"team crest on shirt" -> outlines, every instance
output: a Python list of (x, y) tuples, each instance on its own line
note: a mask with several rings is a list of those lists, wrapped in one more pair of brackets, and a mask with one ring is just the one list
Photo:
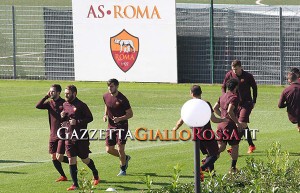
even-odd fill
[(139, 38), (134, 36), (129, 33), (124, 29), (121, 32), (114, 36), (110, 38), (110, 43), (111, 53), (114, 60), (117, 65), (122, 71), (126, 73), (133, 66), (136, 61), (139, 51)]
[(240, 82), (244, 82), (244, 79), (241, 79)]
[(116, 105), (120, 105), (120, 104), (117, 100)]

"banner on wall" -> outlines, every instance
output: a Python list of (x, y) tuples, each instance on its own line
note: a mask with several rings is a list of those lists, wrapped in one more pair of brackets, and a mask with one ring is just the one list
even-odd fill
[(121, 81), (152, 82), (177, 82), (176, 16), (175, 0), (154, 0), (142, 1), (138, 0), (130, 1), (122, 1), (112, 0), (108, 1), (90, 0), (72, 0), (73, 12), (74, 59), (75, 71), (75, 80), (86, 81), (106, 81), (111, 78), (116, 78)]

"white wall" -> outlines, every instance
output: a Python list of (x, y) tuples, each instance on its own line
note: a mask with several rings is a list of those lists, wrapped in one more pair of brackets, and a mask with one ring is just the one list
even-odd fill
[[(111, 78), (116, 78), (121, 81), (154, 82), (177, 82), (176, 30), (176, 17), (175, 0), (150, 0), (144, 1), (138, 0), (124, 1), (111, 0), (107, 1), (91, 0), (73, 0), (73, 21), (74, 43), (75, 65), (75, 80), (100, 81), (105, 81)], [(129, 52), (120, 51), (120, 44), (113, 43), (115, 38), (125, 40), (123, 43), (128, 45), (132, 42), (136, 50), (134, 53), (131, 47)], [(122, 46), (128, 50), (130, 46)], [(112, 55), (111, 48), (115, 51)], [(123, 31), (122, 35), (116, 36)], [(132, 63), (134, 65), (128, 70)], [(128, 34), (122, 30), (127, 30)], [(123, 59), (128, 57), (128, 61)], [(122, 61), (124, 65), (121, 66)]]

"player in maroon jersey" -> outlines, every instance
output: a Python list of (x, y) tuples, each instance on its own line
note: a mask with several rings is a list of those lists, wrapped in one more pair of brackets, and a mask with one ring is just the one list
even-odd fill
[(299, 82), (300, 82), (300, 70), (297, 68), (295, 67), (293, 68), (289, 71), (295, 73), (297, 77)]
[(288, 82), (291, 85), (284, 89), (280, 97), (278, 105), (279, 108), (283, 108), (287, 107), (287, 111), (289, 120), (294, 124), (297, 124), (298, 131), (300, 132), (300, 82), (298, 81), (298, 77), (296, 73), (290, 72), (288, 74)]
[(99, 178), (98, 171), (96, 168), (93, 160), (89, 158), (89, 153), (91, 153), (89, 146), (90, 143), (89, 140), (88, 132), (84, 132), (87, 128), (88, 123), (93, 122), (93, 117), (91, 112), (87, 105), (83, 102), (77, 98), (77, 88), (73, 85), (68, 85), (65, 90), (65, 95), (66, 101), (63, 105), (63, 110), (61, 113), (61, 117), (63, 121), (62, 127), (66, 128), (66, 136), (71, 137), (65, 141), (66, 153), (69, 159), (69, 163), (70, 173), (73, 181), (73, 185), (66, 190), (74, 190), (78, 188), (77, 169), (77, 156), (90, 168), (94, 176), (93, 181), (94, 185), (98, 184), (100, 179)]
[[(206, 171), (205, 170), (211, 171), (214, 170), (214, 164), (217, 159), (218, 159), (219, 155), (219, 149), (217, 141), (213, 138), (212, 138), (214, 134), (212, 134), (213, 132), (210, 121), (202, 128), (202, 129), (200, 133), (201, 139), (205, 139), (200, 141), (200, 149), (203, 154), (207, 154), (207, 157), (202, 161), (204, 162), (202, 166), (201, 167), (201, 171)], [(201, 99), (202, 91), (200, 86), (198, 85), (193, 85), (190, 90), (190, 94), (192, 98), (197, 99)], [(215, 123), (219, 123), (228, 120), (225, 118), (221, 119), (216, 117), (213, 112), (214, 112), (212, 108), (210, 102), (206, 101), (210, 107), (212, 112), (210, 120)], [(181, 118), (177, 121), (175, 128), (174, 126), (173, 130), (177, 130), (181, 127), (184, 122)], [(203, 173), (201, 172), (201, 179), (203, 182), (204, 177)], [(198, 136), (195, 140), (199, 140)], [(209, 132), (205, 130), (210, 130)]]
[(48, 111), (48, 115), (50, 128), (49, 149), (49, 153), (50, 153), (52, 157), (52, 161), (54, 166), (61, 176), (56, 180), (58, 182), (63, 181), (67, 181), (67, 178), (64, 172), (62, 167), (61, 162), (68, 163), (68, 159), (65, 155), (64, 157), (65, 149), (65, 145), (63, 140), (59, 139), (58, 135), (57, 137), (57, 132), (61, 125), (61, 121), (60, 114), (63, 108), (63, 103), (66, 101), (60, 97), (61, 90), (61, 86), (58, 84), (53, 84), (47, 94), (37, 103), (36, 108), (39, 109), (47, 109)]
[(239, 99), (237, 95), (237, 92), (239, 84), (238, 80), (233, 78), (228, 80), (226, 84), (227, 92), (222, 95), (217, 102), (214, 107), (214, 112), (221, 117), (229, 119), (225, 122), (223, 122), (218, 124), (218, 133), (225, 133), (225, 132), (229, 134), (230, 138), (225, 139), (226, 136), (220, 136), (221, 140), (219, 142), (219, 152), (224, 151), (227, 143), (231, 146), (232, 150), (231, 155), (232, 160), (230, 172), (237, 172), (236, 165), (238, 158), (239, 143), (241, 138), (243, 134), (243, 128), (246, 126), (242, 124), (244, 123), (240, 123), (238, 119), (238, 109)]
[[(118, 90), (119, 84), (118, 79), (110, 79), (107, 83), (108, 88), (108, 92), (103, 95), (103, 98), (105, 105), (103, 120), (105, 123), (108, 119), (108, 130), (106, 136), (106, 151), (110, 154), (119, 158), (120, 160), (120, 171), (118, 176), (125, 176), (127, 167), (128, 167), (128, 163), (131, 158), (130, 156), (125, 154), (125, 147), (127, 138), (125, 138), (128, 131), (128, 120), (133, 116), (133, 112), (130, 105), (129, 100)], [(118, 145), (118, 150), (114, 148), (117, 143)]]
[[(244, 130), (244, 134), (247, 139), (249, 145), (248, 152), (249, 153), (253, 153), (253, 152), (256, 148), (256, 147), (253, 142), (250, 131), (248, 126), (250, 114), (256, 103), (257, 95), (257, 85), (254, 78), (252, 74), (249, 73), (242, 69), (241, 61), (237, 60), (233, 60), (232, 64), (231, 65), (232, 70), (229, 71), (225, 76), (222, 87), (222, 93), (224, 94), (226, 91), (226, 82), (230, 79), (234, 78), (238, 80), (239, 82), (239, 86), (237, 94), (239, 98), (238, 113), (238, 118), (239, 122), (243, 124), (245, 126)], [(251, 87), (253, 92), (252, 94), (253, 96), (253, 99), (251, 95)], [(229, 152), (230, 154), (230, 150), (229, 148)]]

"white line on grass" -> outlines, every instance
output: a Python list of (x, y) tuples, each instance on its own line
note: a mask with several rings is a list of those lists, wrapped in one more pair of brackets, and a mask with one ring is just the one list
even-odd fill
[[(185, 143), (182, 141), (178, 142), (168, 142), (157, 145), (140, 146), (128, 148), (126, 148), (126, 151), (142, 149), (152, 148), (155, 147), (159, 147), (169, 145), (173, 145), (181, 143)], [(12, 168), (17, 167), (27, 166), (40, 163), (45, 163), (50, 162), (52, 161), (50, 157), (48, 160), (40, 160), (28, 161), (31, 162), (38, 162), (36, 163), (24, 163), (8, 166), (4, 166), (0, 167), (0, 169)], [(92, 153), (89, 155), (94, 155), (105, 154), (107, 153), (103, 151), (101, 151), (97, 153)]]
[(263, 0), (256, 0), (256, 4), (259, 5), (264, 5), (266, 4), (262, 4), (261, 1)]

